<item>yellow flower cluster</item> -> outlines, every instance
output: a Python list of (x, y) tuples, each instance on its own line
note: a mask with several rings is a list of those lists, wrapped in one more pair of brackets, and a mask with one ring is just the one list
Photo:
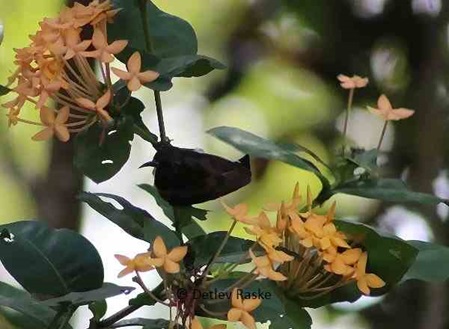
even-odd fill
[[(375, 274), (366, 273), (367, 257), (367, 252), (358, 247), (353, 249), (350, 245), (348, 237), (342, 232), (338, 230), (333, 222), (335, 211), (335, 204), (333, 204), (326, 215), (320, 215), (313, 212), (312, 207), (312, 196), (308, 189), (307, 211), (302, 213), (298, 210), (302, 200), (299, 191), (299, 186), (297, 183), (290, 202), (266, 207), (268, 211), (277, 211), (277, 218), (276, 225), (272, 225), (266, 213), (262, 211), (257, 218), (251, 218), (247, 213), (247, 206), (240, 204), (233, 208), (226, 207), (227, 212), (237, 221), (251, 225), (245, 229), (249, 233), (256, 236), (257, 242), (265, 251), (265, 255), (258, 256), (250, 249), (250, 255), (256, 267), (255, 273), (274, 281), (286, 281), (279, 284), (290, 289), (290, 293), (296, 292), (301, 296), (317, 296), (351, 282), (355, 280), (360, 291), (366, 295), (370, 295), (370, 288), (379, 288), (384, 286), (385, 282)], [(339, 277), (337, 281), (333, 276)], [(325, 285), (326, 281), (331, 284)]]
[[(16, 49), (15, 64), (19, 67), (9, 79), (8, 86), (15, 86), (11, 89), (18, 97), (2, 105), (8, 109), (9, 127), (20, 122), (45, 127), (32, 138), (35, 140), (46, 140), (55, 135), (61, 141), (68, 141), (71, 133), (76, 133), (85, 130), (97, 122), (105, 125), (112, 121), (111, 112), (112, 105), (120, 110), (120, 104), (112, 104), (113, 95), (110, 63), (114, 60), (114, 56), (122, 51), (127, 46), (128, 40), (116, 40), (109, 44), (107, 40), (107, 23), (111, 23), (113, 18), (119, 10), (112, 7), (110, 0), (103, 1), (95, 0), (86, 6), (76, 2), (73, 7), (65, 7), (56, 18), (47, 18), (39, 23), (40, 27), (36, 34), (31, 36), (31, 43), (28, 47)], [(114, 68), (113, 72), (128, 83), (129, 91), (136, 91), (142, 84), (158, 79), (159, 73), (151, 71), (140, 72), (141, 64), (141, 55), (137, 52), (130, 57), (128, 64), (129, 73)], [(31, 121), (19, 117), (22, 108), (26, 102), (32, 102), (40, 112), (40, 122)], [(98, 60), (103, 82), (99, 81), (88, 59)], [(51, 109), (48, 104), (49, 99), (61, 105), (61, 110)], [(81, 33), (93, 30), (91, 39), (83, 38)]]

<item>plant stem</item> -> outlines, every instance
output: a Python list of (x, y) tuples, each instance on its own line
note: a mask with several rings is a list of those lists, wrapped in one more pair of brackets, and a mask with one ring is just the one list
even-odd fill
[(130, 305), (128, 306), (102, 321), (99, 322), (98, 327), (99, 328), (107, 328), (111, 326), (117, 322), (122, 319), (141, 308), (141, 307), (145, 305)]
[(346, 146), (347, 130), (348, 128), (350, 112), (351, 112), (354, 94), (355, 89), (350, 89), (348, 100), (348, 102), (345, 117), (344, 127), (343, 132), (344, 142), (342, 152), (343, 157), (345, 152)]
[(381, 134), (379, 142), (377, 148), (377, 152), (379, 152), (386, 132), (387, 124), (388, 126), (388, 121), (385, 121)]
[(160, 91), (154, 90), (154, 94), (156, 106), (156, 110), (159, 128), (160, 138), (161, 142), (166, 142), (167, 140), (163, 115), (162, 105), (161, 100)]
[(166, 303), (162, 300), (153, 294), (153, 292), (147, 288), (140, 275), (139, 272), (136, 271), (136, 276), (133, 281), (135, 281), (144, 291), (146, 293), (157, 302), (166, 306), (169, 306), (170, 308), (170, 304)]
[(204, 271), (204, 277), (208, 276), (207, 275), (207, 273), (210, 267), (216, 260), (219, 256), (220, 255), (229, 239), (229, 238), (233, 231), (238, 221), (234, 220), (231, 226), (221, 244), (214, 255), (209, 261)]
[[(149, 32), (149, 24), (148, 20), (146, 0), (139, 0), (139, 4), (142, 24), (144, 35), (146, 51), (148, 54), (153, 52), (151, 40)], [(160, 136), (161, 142), (167, 141), (164, 121), (163, 116), (162, 106), (160, 94), (160, 91), (154, 90), (154, 95), (156, 106), (156, 110), (158, 121)]]

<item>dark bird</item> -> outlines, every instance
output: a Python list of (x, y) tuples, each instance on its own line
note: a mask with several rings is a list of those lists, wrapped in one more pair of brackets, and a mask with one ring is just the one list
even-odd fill
[(171, 204), (177, 206), (186, 206), (216, 199), (237, 190), (251, 182), (251, 174), (249, 156), (246, 155), (236, 162), (230, 161), (221, 157), (205, 153), (201, 153), (193, 149), (180, 148), (172, 146), (168, 143), (160, 143), (153, 160), (142, 165), (141, 167), (146, 167), (150, 166), (155, 167), (155, 186), (163, 198)]

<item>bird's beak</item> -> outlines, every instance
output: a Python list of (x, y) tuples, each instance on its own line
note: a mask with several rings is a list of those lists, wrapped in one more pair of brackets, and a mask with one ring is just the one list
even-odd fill
[(139, 168), (150, 167), (156, 167), (157, 165), (158, 164), (154, 161), (150, 161), (148, 162), (147, 162), (141, 165)]

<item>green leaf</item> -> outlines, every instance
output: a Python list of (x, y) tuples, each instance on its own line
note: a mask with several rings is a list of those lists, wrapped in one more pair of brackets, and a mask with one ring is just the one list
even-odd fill
[(137, 98), (131, 97), (130, 91), (126, 88), (126, 82), (122, 80), (118, 80), (113, 86), (114, 94), (114, 102), (121, 105), (121, 109), (120, 111), (122, 115), (131, 117), (133, 121), (134, 125), (134, 133), (139, 136), (143, 139), (149, 142), (154, 146), (157, 145), (158, 137), (149, 130), (144, 123), (142, 119), (141, 114), (145, 108), (145, 105), (139, 100)]
[(194, 30), (190, 24), (181, 18), (163, 12), (149, 0), (146, 5), (147, 17), (149, 25), (149, 36), (152, 50), (148, 53), (140, 8), (131, 1), (123, 0), (113, 0), (114, 6), (122, 9), (115, 18), (114, 22), (108, 29), (108, 36), (110, 41), (120, 39), (129, 40), (128, 46), (116, 57), (125, 64), (134, 51), (140, 51), (142, 58), (142, 71), (153, 70), (161, 74), (156, 81), (144, 85), (154, 90), (165, 91), (172, 87), (171, 79), (175, 77), (196, 77), (205, 75), (215, 69), (222, 69), (226, 67), (218, 61), (207, 56), (197, 55), (198, 45), (197, 38)]
[(194, 218), (201, 220), (206, 220), (207, 211), (202, 209), (195, 208), (191, 206), (187, 207), (173, 207), (166, 201), (162, 198), (155, 187), (148, 184), (140, 184), (139, 187), (153, 196), (156, 202), (163, 211), (166, 216), (174, 223), (179, 223), (182, 231), (190, 240), (198, 236), (205, 235), (205, 231), (195, 222)]
[[(161, 236), (168, 247), (171, 248), (179, 245), (180, 242), (175, 233), (162, 223), (157, 220), (150, 214), (146, 211), (140, 208), (134, 206), (125, 199), (116, 195), (100, 193), (96, 194), (84, 192), (79, 195), (79, 199), (83, 202), (86, 202), (89, 206), (114, 223), (120, 227), (126, 232), (135, 238), (152, 243), (157, 236)], [(123, 209), (118, 209), (111, 203), (103, 201), (100, 197), (111, 199), (120, 204)]]
[[(18, 318), (17, 314), (13, 314), (8, 312), (5, 314), (7, 318), (12, 320), (13, 324), (21, 326), (28, 324), (31, 324), (33, 329), (47, 329), (52, 320), (55, 316), (56, 312), (50, 308), (42, 304), (35, 300), (26, 292), (13, 287), (0, 281), (0, 307), (5, 307), (19, 313), (23, 316)], [(31, 328), (29, 325), (27, 328)]]
[[(180, 18), (162, 11), (149, 0), (146, 1), (147, 20), (149, 24), (149, 33), (152, 49), (151, 53), (160, 58), (173, 57), (187, 55), (196, 55), (198, 48), (197, 38), (193, 28), (188, 22)], [(140, 50), (145, 51), (146, 47), (144, 28), (142, 22), (140, 9), (134, 1), (126, 0), (112, 0), (114, 7), (123, 9), (115, 16), (114, 23), (108, 27), (108, 37), (112, 40), (124, 39), (129, 41), (128, 46)]]
[(97, 124), (82, 132), (76, 136), (75, 143), (75, 149), (74, 164), (79, 169), (88, 177), (97, 183), (103, 182), (113, 177), (123, 166), (129, 158), (131, 147), (130, 141), (134, 139), (134, 122), (130, 117), (125, 116), (117, 119), (114, 128), (110, 129), (106, 129)]
[(430, 282), (445, 282), (449, 277), (449, 248), (445, 246), (421, 241), (406, 241), (412, 246), (419, 250), (418, 254), (415, 261), (403, 278), (404, 282), (406, 280), (415, 279)]
[(96, 249), (88, 240), (78, 233), (65, 229), (55, 230), (50, 228), (42, 222), (36, 221), (23, 221), (0, 226), (2, 233), (0, 240), (0, 260), (8, 271), (28, 292), (52, 296), (61, 296), (73, 292), (79, 292), (93, 290), (101, 287), (103, 283), (103, 267), (101, 259)]
[(308, 329), (311, 327), (312, 321), (308, 313), (299, 305), (292, 300), (288, 299), (276, 285), (276, 283), (268, 280), (262, 280), (254, 285), (250, 285), (251, 291), (256, 294), (260, 293), (265, 296), (261, 304), (253, 313), (257, 321), (263, 323), (270, 321), (270, 329), (283, 329), (287, 328), (302, 329)]
[(366, 171), (371, 172), (376, 170), (377, 168), (377, 162), (378, 150), (376, 149), (366, 150), (368, 151), (361, 149), (352, 149), (351, 152), (351, 157), (346, 158), (346, 160), (354, 164), (358, 167), (364, 168)]
[(168, 78), (177, 77), (199, 77), (207, 74), (215, 69), (226, 69), (225, 65), (214, 59), (203, 55), (188, 55), (184, 56), (165, 58), (159, 61), (155, 67), (149, 66), (144, 69), (151, 69), (158, 72), (163, 76)]
[(385, 236), (380, 234), (370, 227), (364, 224), (337, 220), (335, 223), (339, 230), (343, 231), (351, 239), (364, 247), (368, 254), (367, 273), (373, 273), (377, 275), (386, 282), (386, 286), (382, 288), (372, 290), (371, 295), (375, 296), (384, 294), (386, 292), (403, 277), (415, 260), (418, 250), (400, 238), (393, 236)]
[(99, 321), (106, 315), (107, 309), (107, 302), (104, 300), (101, 300), (90, 303), (88, 308), (92, 313), (93, 316), (90, 321), (91, 325)]
[(449, 200), (442, 199), (430, 194), (411, 191), (407, 187), (400, 179), (364, 179), (341, 184), (331, 191), (334, 194), (340, 193), (381, 200), (391, 202), (414, 202), (424, 204), (435, 205), (439, 203), (449, 204)]
[[(188, 241), (189, 253), (194, 260), (194, 266), (198, 268), (208, 263), (210, 259), (214, 256), (218, 249), (221, 245), (227, 233), (228, 232), (213, 232), (206, 235), (197, 237)], [(254, 245), (254, 241), (230, 236), (219, 256), (214, 263), (245, 263), (249, 261), (248, 250)]]
[[(110, 328), (118, 328), (132, 326), (139, 326), (143, 328), (141, 329), (169, 329), (170, 327), (170, 321), (163, 319), (151, 319), (139, 318), (135, 318), (133, 319), (129, 319), (120, 321), (109, 327)], [(184, 327), (180, 325), (179, 325), (175, 328), (183, 329)]]
[(301, 169), (312, 172), (318, 176), (324, 187), (330, 186), (326, 178), (322, 175), (317, 167), (309, 161), (298, 156), (292, 149), (291, 145), (279, 144), (269, 140), (264, 139), (249, 132), (237, 128), (229, 127), (218, 127), (210, 130), (207, 132), (210, 134), (224, 142), (231, 145), (244, 153), (255, 157), (281, 161)]
[(97, 289), (83, 292), (73, 292), (63, 296), (56, 298), (49, 299), (44, 301), (43, 304), (51, 307), (55, 307), (62, 304), (85, 305), (97, 301), (101, 301), (106, 299), (112, 297), (122, 294), (127, 294), (133, 291), (136, 288), (119, 286), (111, 283), (104, 283), (102, 287)]
[(0, 85), (0, 96), (2, 96), (8, 94), (11, 90), (11, 89), (2, 85)]

